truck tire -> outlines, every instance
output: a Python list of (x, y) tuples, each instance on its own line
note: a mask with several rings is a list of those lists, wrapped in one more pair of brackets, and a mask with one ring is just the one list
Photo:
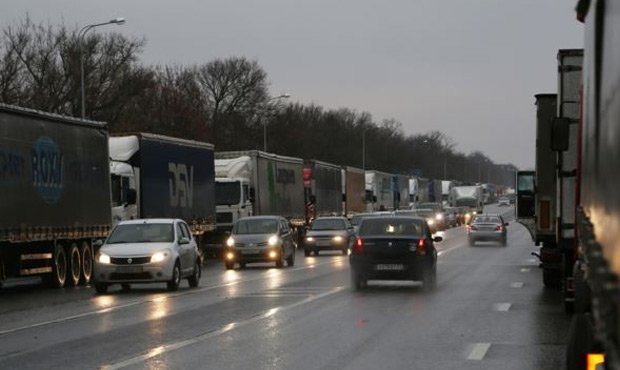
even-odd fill
[(594, 350), (595, 345), (592, 325), (589, 314), (578, 314), (574, 315), (570, 325), (568, 341), (566, 349), (566, 370), (579, 370), (586, 369), (586, 355)]
[(68, 271), (69, 273), (67, 282), (69, 286), (76, 286), (79, 284), (82, 271), (81, 255), (76, 243), (71, 243), (71, 244), (68, 250), (68, 255), (69, 267)]
[(65, 251), (62, 245), (58, 244), (54, 245), (54, 250), (52, 262), (52, 273), (45, 276), (46, 285), (57, 288), (61, 288), (65, 286), (66, 282), (67, 274), (67, 259)]
[(82, 265), (81, 284), (87, 285), (91, 282), (92, 278), (93, 268), (93, 256), (91, 244), (86, 241), (82, 243), (81, 249)]

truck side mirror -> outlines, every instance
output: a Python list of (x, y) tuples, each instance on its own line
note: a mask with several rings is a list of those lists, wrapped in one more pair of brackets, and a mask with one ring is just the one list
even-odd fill
[(568, 150), (569, 146), (569, 139), (570, 127), (571, 119), (563, 117), (557, 117), (552, 120), (551, 139), (551, 149), (557, 152), (564, 151)]

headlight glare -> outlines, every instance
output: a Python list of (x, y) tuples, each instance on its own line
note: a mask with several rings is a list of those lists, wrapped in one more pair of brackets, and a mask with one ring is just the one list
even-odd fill
[(161, 262), (166, 258), (168, 254), (165, 252), (157, 252), (152, 255), (151, 258), (150, 262), (152, 263), (156, 263)]
[(306, 241), (309, 242), (313, 242), (315, 239), (313, 237), (309, 236), (310, 237), (306, 237)]
[(235, 245), (235, 241), (233, 237), (229, 237), (226, 241), (226, 245), (229, 247), (233, 247)]
[(437, 213), (435, 217), (437, 220), (442, 220), (444, 216), (443, 215), (442, 213)]
[(333, 237), (333, 241), (337, 243), (341, 243), (343, 241), (343, 237), (338, 235)]
[(110, 264), (111, 262), (111, 257), (103, 253), (102, 252), (99, 256), (98, 261), (99, 263), (104, 264)]
[(271, 246), (275, 246), (279, 243), (279, 239), (277, 235), (272, 235), (268, 240), (268, 245)]
[(434, 221), (433, 219), (429, 219), (428, 218), (427, 223), (432, 226), (433, 224), (434, 226)]

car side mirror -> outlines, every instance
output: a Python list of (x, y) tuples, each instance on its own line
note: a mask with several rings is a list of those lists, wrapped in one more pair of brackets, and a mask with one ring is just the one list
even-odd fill
[(93, 246), (95, 247), (99, 247), (103, 246), (104, 242), (104, 240), (100, 239), (93, 241)]
[(435, 236), (433, 239), (434, 242), (440, 242), (444, 239), (440, 236)]
[(503, 226), (509, 226), (509, 223), (507, 222), (503, 224), (505, 225)]
[(190, 242), (190, 240), (189, 239), (185, 237), (181, 237), (179, 240), (179, 244), (182, 245), (189, 244)]

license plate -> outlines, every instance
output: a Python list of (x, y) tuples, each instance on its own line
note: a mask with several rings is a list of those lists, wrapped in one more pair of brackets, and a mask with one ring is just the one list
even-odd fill
[(143, 272), (143, 267), (139, 266), (120, 266), (122, 267), (117, 267), (116, 272), (121, 273), (139, 273)]
[(258, 252), (257, 250), (251, 249), (242, 249), (241, 252), (242, 255), (248, 255), (257, 254)]
[(317, 246), (329, 246), (331, 245), (330, 241), (317, 241)]
[(403, 264), (379, 264), (374, 268), (378, 271), (401, 271), (405, 268)]

